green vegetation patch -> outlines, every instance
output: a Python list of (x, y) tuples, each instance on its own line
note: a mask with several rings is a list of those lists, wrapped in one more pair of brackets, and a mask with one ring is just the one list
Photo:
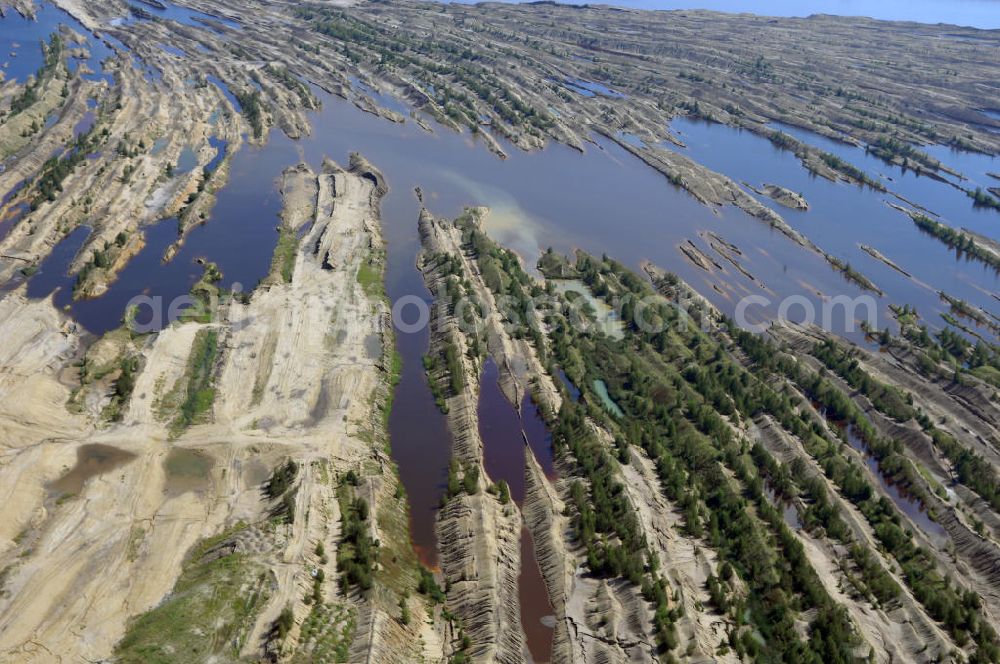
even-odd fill
[(864, 171), (833, 154), (828, 152), (822, 152), (819, 157), (828, 167), (845, 175), (849, 178), (857, 182), (868, 186), (875, 190), (882, 191), (886, 190), (885, 186), (880, 182), (869, 177)]
[(972, 198), (975, 206), (978, 207), (986, 207), (1000, 210), (1000, 201), (989, 194), (980, 187), (976, 187), (976, 189), (974, 190), (967, 191), (967, 195)]
[(252, 129), (254, 138), (262, 138), (264, 130), (264, 108), (260, 92), (256, 90), (244, 91), (233, 93), (241, 108), (241, 112), (249, 123)]
[(298, 646), (295, 654), (290, 661), (294, 664), (325, 664), (347, 662), (349, 648), (354, 634), (356, 623), (356, 610), (348, 604), (319, 602), (313, 605), (311, 612), (302, 623)]
[(337, 491), (342, 520), (341, 527), (342, 540), (337, 553), (337, 567), (341, 573), (340, 582), (342, 592), (347, 593), (351, 588), (356, 587), (363, 591), (371, 590), (373, 583), (373, 576), (378, 556), (378, 543), (370, 536), (369, 516), (369, 505), (364, 498), (354, 496), (353, 483), (349, 476), (341, 484)]
[(190, 425), (206, 421), (215, 399), (214, 374), (216, 360), (218, 352), (218, 330), (210, 327), (198, 331), (195, 337), (186, 372), (182, 381), (185, 385), (184, 397), (179, 406), (179, 411), (171, 423), (170, 432), (173, 437), (179, 436)]
[(253, 626), (257, 614), (264, 606), (271, 590), (266, 571), (243, 554), (236, 552), (233, 544), (234, 536), (246, 526), (238, 527), (199, 544), (192, 553), (170, 595), (156, 607), (135, 619), (129, 626), (123, 639), (115, 648), (115, 660), (121, 664), (202, 664), (207, 661), (222, 663), (239, 661), (239, 651)]
[(385, 293), (383, 279), (383, 271), (380, 263), (373, 257), (359, 265), (357, 276), (357, 280), (368, 297), (376, 298), (385, 297)]
[(911, 218), (919, 229), (937, 238), (942, 242), (961, 253), (967, 254), (996, 269), (1000, 269), (1000, 258), (990, 250), (979, 244), (971, 237), (963, 232), (941, 223), (921, 214), (912, 214)]
[(35, 195), (30, 202), (30, 210), (36, 210), (44, 203), (54, 201), (62, 191), (62, 185), (65, 180), (86, 157), (90, 153), (99, 146), (104, 139), (104, 134), (97, 131), (95, 126), (72, 141), (62, 156), (54, 156), (45, 161), (37, 178), (34, 183)]
[(111, 400), (102, 412), (102, 416), (105, 420), (118, 422), (123, 419), (126, 406), (133, 392), (140, 363), (140, 358), (135, 355), (129, 355), (121, 358), (118, 364), (119, 375), (113, 384)]
[(27, 85), (21, 93), (12, 98), (10, 108), (10, 116), (16, 115), (31, 107), (39, 100), (39, 91), (47, 80), (52, 77), (61, 60), (63, 45), (60, 35), (56, 33), (51, 36), (48, 44), (42, 42), (41, 47), (43, 51), (43, 63), (36, 73), (33, 80)]
[(299, 242), (297, 230), (283, 224), (279, 231), (279, 238), (272, 257), (271, 270), (272, 276), (279, 276), (284, 283), (291, 283), (293, 276)]
[(294, 523), (298, 486), (295, 482), (298, 475), (299, 465), (293, 460), (288, 460), (286, 463), (275, 468), (265, 488), (267, 496), (272, 500), (280, 500), (271, 512), (274, 517), (289, 524)]

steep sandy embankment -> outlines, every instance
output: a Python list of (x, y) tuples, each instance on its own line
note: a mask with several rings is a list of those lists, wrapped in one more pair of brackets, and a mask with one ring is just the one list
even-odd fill
[[(530, 393), (536, 401), (553, 412), (558, 411), (562, 399), (551, 377), (547, 373), (531, 343), (526, 338), (517, 338), (510, 333), (510, 322), (505, 319), (494, 293), (486, 284), (475, 257), (466, 256), (462, 246), (462, 231), (450, 222), (430, 223), (434, 219), (425, 210), (420, 225), (421, 238), (426, 254), (447, 253), (461, 257), (462, 272), (469, 288), (468, 297), (479, 303), (482, 316), (477, 319), (477, 333), (485, 340), (488, 351), (499, 367), (501, 388), (510, 403), (519, 410), (526, 394)], [(467, 209), (467, 221), (482, 232), (485, 218), (490, 214), (486, 207)]]
[[(323, 608), (304, 600), (320, 568), (329, 580), (337, 576), (336, 560), (344, 536), (336, 489), (347, 471), (354, 471), (361, 480), (353, 492), (370, 505), (371, 538), (384, 544), (383, 556), (395, 563), (411, 558), (405, 533), (381, 531), (405, 520), (405, 505), (398, 500), (395, 470), (386, 450), (381, 410), (386, 404), (393, 343), (385, 299), (367, 292), (358, 275), (363, 268), (381, 272), (384, 251), (378, 224), (378, 204), (387, 189), (380, 172), (355, 154), (348, 171), (327, 160), (318, 176), (302, 164), (285, 171), (281, 186), (286, 201), (282, 221), (299, 240), (291, 260), (294, 265), (290, 282), (275, 278), (244, 307), (233, 304), (231, 348), (220, 374), (220, 390), (229, 397), (217, 409), (217, 418), (233, 427), (297, 441), (292, 448), (305, 468), (296, 499), (301, 513), (279, 559), (273, 564), (279, 587), (255, 623), (253, 636), (264, 639), (283, 608), (292, 607), (296, 624), (277, 651), (298, 661), (318, 656), (324, 629), (342, 629), (342, 610), (355, 617), (349, 650), (353, 661), (384, 662), (417, 661), (428, 647), (441, 658), (441, 637), (427, 619), (423, 602), (407, 602), (413, 616), (406, 625), (398, 619), (398, 585), (403, 579), (375, 577), (375, 593), (347, 592), (331, 581), (322, 585)], [(253, 655), (253, 639), (244, 654)]]
[[(305, 657), (318, 645), (317, 630), (347, 630), (337, 638), (355, 640), (351, 650), (374, 662), (416, 661), (427, 648), (441, 658), (440, 636), (427, 624), (423, 602), (412, 602), (409, 627), (398, 621), (398, 590), (411, 583), (416, 574), (406, 566), (406, 536), (384, 531), (406, 521), (393, 466), (386, 454), (381, 409), (388, 395), (391, 340), (387, 302), (366, 292), (356, 275), (364, 263), (381, 275), (381, 240), (377, 206), (385, 189), (379, 173), (357, 156), (348, 172), (328, 162), (319, 178), (305, 169), (293, 169), (285, 177), (315, 181), (315, 200), (297, 195), (286, 201), (315, 222), (307, 238), (298, 244), (292, 280), (256, 292), (248, 304), (226, 303), (210, 323), (179, 323), (158, 334), (133, 339), (123, 333), (120, 348), (135, 348), (140, 360), (134, 388), (117, 423), (96, 416), (109, 399), (70, 367), (86, 344), (49, 302), (29, 302), (16, 292), (0, 301), (0, 330), (3, 334), (0, 422), (0, 487), (9, 492), (0, 537), (0, 660), (21, 662), (92, 661), (109, 657), (126, 630), (133, 641), (152, 629), (158, 643), (175, 644), (196, 627), (204, 631), (200, 644), (222, 662), (232, 654), (224, 620), (191, 625), (151, 611), (138, 624), (130, 621), (161, 603), (190, 601), (189, 595), (170, 593), (176, 579), (187, 567), (236, 550), (245, 555), (237, 569), (264, 575), (228, 582), (258, 588), (258, 609), (241, 619), (235, 638), (243, 654)], [(385, 539), (384, 561), (375, 571), (377, 593), (340, 595), (335, 582), (341, 516), (334, 491), (347, 469), (359, 474), (355, 494), (369, 502), (371, 537)], [(261, 491), (273, 469), (288, 459), (296, 460), (294, 513), (281, 522), (266, 521), (276, 504)], [(185, 426), (178, 426), (186, 390), (205, 364), (215, 398), (210, 408)], [(217, 553), (184, 562), (195, 543), (228, 532)], [(293, 609), (294, 625), (285, 640), (276, 640), (270, 626), (284, 607)], [(99, 403), (75, 416), (64, 409), (76, 391), (92, 396)], [(327, 581), (320, 584), (321, 605), (303, 603), (318, 569), (325, 569)], [(381, 577), (381, 566), (398, 562), (400, 578)], [(320, 606), (306, 636), (299, 627)]]
[[(554, 609), (553, 664), (641, 661), (654, 662), (656, 647), (648, 631), (648, 609), (637, 589), (625, 583), (595, 578), (587, 573), (582, 549), (574, 543), (570, 519), (563, 513), (566, 504), (560, 494), (567, 489), (568, 480), (552, 484), (529, 453), (525, 471), (526, 490), (522, 513), (535, 543), (536, 555)], [(662, 537), (652, 541), (663, 561), (669, 561), (671, 587), (680, 587), (687, 616), (678, 621), (681, 652), (689, 653), (693, 661), (715, 661), (709, 656), (726, 636), (723, 619), (696, 610), (696, 602), (708, 600), (703, 585), (706, 573), (714, 569), (705, 558), (712, 553), (701, 552), (694, 543), (669, 532), (672, 524), (655, 526)], [(636, 488), (642, 494), (636, 504), (643, 518), (641, 526), (648, 534), (655, 527), (649, 520), (665, 516), (669, 509), (653, 514), (648, 505), (664, 502), (648, 484)], [(688, 575), (695, 569), (700, 570), (701, 582)], [(731, 657), (723, 657), (717, 661), (730, 661)], [(666, 539), (673, 540), (668, 546), (663, 545)]]
[[(447, 498), (438, 515), (437, 532), (441, 570), (448, 586), (447, 605), (472, 643), (466, 652), (474, 662), (524, 662), (525, 639), (521, 625), (518, 589), (521, 519), (520, 511), (512, 501), (505, 504), (485, 489), (492, 483), (483, 466), (483, 444), (479, 434), (478, 401), (481, 366), (480, 357), (470, 358), (468, 352), (470, 342), (453, 315), (444, 307), (437, 307), (430, 321), (431, 353), (441, 355), (449, 344), (458, 349), (458, 368), (463, 374), (463, 388), (446, 398), (447, 418), (453, 441), (452, 456), (460, 464), (463, 477), (472, 471), (479, 474), (472, 494), (466, 488)], [(442, 300), (445, 276), (439, 270), (433, 257), (443, 252), (462, 257), (461, 236), (448, 222), (438, 222), (424, 209), (418, 222), (424, 249), (418, 260), (427, 285), (438, 301)], [(501, 385), (507, 382), (506, 393), (513, 385), (507, 362), (501, 359), (498, 364), (502, 369)], [(450, 375), (432, 376), (431, 380), (451, 382)], [(499, 346), (488, 343), (491, 352)]]
[(683, 520), (680, 511), (663, 496), (654, 463), (640, 450), (632, 449), (630, 463), (621, 466), (624, 484), (638, 515), (643, 529), (659, 557), (660, 566), (673, 589), (677, 592), (683, 611), (677, 622), (679, 645), (678, 651), (686, 654), (691, 662), (739, 662), (738, 658), (733, 651), (726, 651), (724, 655), (718, 654), (728, 641), (728, 634), (733, 625), (728, 616), (702, 610), (711, 603), (707, 587), (707, 579), (713, 575), (718, 576), (718, 556), (712, 549), (689, 537), (682, 536)]
[(536, 558), (542, 574), (554, 612), (555, 621), (552, 652), (552, 664), (566, 664), (580, 660), (575, 655), (580, 637), (573, 618), (567, 614), (567, 602), (577, 565), (576, 556), (567, 549), (566, 534), (571, 526), (563, 512), (565, 505), (526, 445), (525, 491), (522, 512), (535, 546)]

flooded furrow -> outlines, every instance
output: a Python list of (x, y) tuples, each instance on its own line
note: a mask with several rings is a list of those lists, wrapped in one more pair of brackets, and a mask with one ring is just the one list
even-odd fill
[(798, 510), (793, 501), (787, 500), (777, 493), (769, 484), (765, 484), (764, 493), (769, 503), (776, 509), (781, 511), (783, 519), (786, 525), (793, 530), (801, 530), (802, 524)]
[[(599, 138), (582, 154), (560, 144), (527, 154), (500, 140), (510, 158), (500, 161), (469, 134), (437, 128), (430, 134), (410, 121), (396, 125), (364, 112), (347, 101), (322, 93), (323, 110), (312, 114), (313, 134), (294, 142), (275, 129), (264, 147), (244, 147), (230, 156), (229, 182), (220, 192), (207, 222), (191, 231), (177, 255), (164, 264), (162, 255), (177, 238), (177, 222), (171, 217), (144, 228), (146, 244), (99, 299), (74, 300), (70, 264), (85, 239), (82, 228), (65, 238), (29, 283), (30, 297), (45, 297), (57, 289), (56, 304), (97, 335), (117, 327), (136, 297), (144, 298), (151, 318), (138, 320), (160, 328), (170, 322), (170, 304), (181, 300), (203, 272), (198, 259), (219, 264), (225, 288), (251, 289), (267, 274), (278, 235), (276, 228), (281, 202), (274, 181), (285, 167), (303, 160), (318, 170), (324, 156), (346, 164), (350, 152), (360, 152), (383, 171), (391, 187), (380, 212), (387, 246), (386, 291), (392, 303), (408, 298), (429, 304), (430, 296), (414, 263), (420, 248), (416, 229), (419, 207), (412, 189), (420, 186), (426, 206), (439, 216), (457, 216), (465, 206), (484, 205), (492, 209), (485, 228), (498, 241), (517, 250), (529, 268), (548, 245), (565, 252), (578, 247), (597, 254), (606, 253), (637, 269), (645, 259), (677, 273), (728, 315), (733, 313), (741, 296), (764, 293), (773, 299), (748, 317), (765, 321), (775, 313), (780, 296), (798, 295), (818, 306), (828, 294), (864, 294), (828, 267), (822, 258), (734, 208), (709, 209), (608, 139)], [(862, 262), (839, 223), (861, 224), (907, 264), (918, 263), (933, 284), (978, 304), (984, 299), (966, 283), (969, 271), (930, 267), (940, 245), (914, 232), (898, 232), (907, 221), (867, 193), (848, 193), (849, 187), (811, 180), (789, 154), (760, 164), (756, 142), (736, 149), (731, 141), (700, 148), (698, 125), (684, 125), (681, 131), (691, 156), (735, 177), (769, 178), (784, 186), (803, 189), (817, 213), (781, 212), (789, 222), (822, 246)], [(405, 329), (418, 314), (413, 306), (395, 311), (402, 370), (389, 422), (392, 451), (409, 499), (411, 538), (424, 564), (436, 564), (435, 515), (446, 480), (452, 438), (431, 393), (420, 361), (429, 343), (427, 328)], [(529, 397), (521, 405), (521, 417), (496, 386), (496, 367), (488, 365), (483, 377), (480, 418), (487, 470), (494, 480), (505, 479), (516, 502), (523, 501), (525, 440), (549, 477), (555, 477), (549, 434)], [(546, 662), (550, 655), (552, 630), (545, 622), (552, 611), (526, 529), (521, 536), (522, 566), (520, 589), (522, 620), (532, 658)], [(875, 265), (870, 270), (897, 302), (914, 303), (928, 312), (943, 310), (935, 295)], [(677, 247), (692, 240), (711, 252), (713, 234), (725, 239), (725, 251), (746, 270), (735, 269), (720, 256), (718, 269), (706, 270), (687, 260)], [(164, 17), (201, 24), (213, 21), (238, 29), (213, 17), (173, 14)], [(229, 146), (215, 138), (211, 171), (228, 155)], [(743, 171), (715, 158), (733, 151), (753, 171)], [(222, 82), (208, 78), (239, 109), (238, 102)], [(182, 477), (202, 472), (178, 461)], [(912, 517), (936, 526), (920, 509)], [(996, 290), (995, 274), (981, 285)], [(368, 87), (367, 92), (388, 103), (389, 98)], [(580, 393), (561, 375), (571, 393)]]
[[(54, 302), (58, 308), (68, 308), (75, 320), (92, 333), (100, 335), (119, 326), (128, 308), (137, 304), (137, 323), (148, 329), (162, 329), (179, 316), (191, 287), (203, 274), (202, 262), (215, 262), (223, 273), (223, 286), (238, 293), (252, 290), (267, 273), (278, 236), (277, 226), (281, 203), (275, 181), (282, 168), (296, 162), (296, 153), (289, 139), (276, 133), (265, 147), (247, 147), (235, 153), (230, 164), (230, 181), (218, 194), (217, 202), (207, 222), (191, 230), (181, 248), (171, 261), (163, 262), (165, 251), (179, 238), (176, 218), (164, 219), (145, 229), (145, 246), (126, 266), (102, 296), (94, 299), (74, 299), (73, 287), (77, 277), (63, 271), (58, 275), (48, 274), (47, 264), (28, 282), (29, 297), (45, 297), (58, 287)], [(218, 153), (212, 160), (213, 169), (225, 153), (225, 142), (216, 141)], [(56, 248), (75, 237), (75, 231)]]
[[(537, 413), (529, 413), (525, 419), (532, 430), (533, 444), (517, 411), (504, 395), (499, 383), (499, 369), (490, 357), (485, 363), (481, 380), (478, 406), (480, 435), (483, 441), (486, 472), (494, 482), (505, 481), (509, 487), (511, 499), (520, 507), (523, 503), (525, 492), (525, 444), (529, 444), (533, 454), (537, 447), (542, 454), (538, 461), (547, 474), (552, 472), (551, 446), (538, 427)], [(534, 662), (548, 662), (551, 657), (553, 628), (551, 623), (552, 609), (528, 529), (524, 526), (521, 531), (521, 572), (519, 580), (519, 593), (522, 626), (525, 633), (527, 646)]]
[(847, 426), (844, 430), (848, 443), (851, 447), (862, 454), (869, 469), (878, 481), (880, 486), (898, 508), (915, 524), (929, 536), (942, 541), (948, 539), (948, 534), (943, 527), (930, 517), (923, 502), (897, 483), (883, 471), (878, 460), (872, 453), (867, 444), (853, 426)]
[[(759, 222), (732, 208), (712, 212), (619, 147), (603, 139), (583, 154), (558, 144), (536, 153), (522, 153), (505, 144), (511, 158), (500, 161), (468, 135), (439, 128), (430, 134), (410, 122), (395, 125), (360, 110), (348, 101), (320, 93), (324, 109), (312, 114), (313, 134), (295, 142), (275, 129), (264, 148), (245, 147), (231, 156), (229, 182), (221, 191), (206, 223), (192, 230), (171, 262), (162, 263), (163, 252), (176, 239), (177, 223), (170, 218), (146, 228), (146, 246), (120, 274), (103, 296), (90, 300), (72, 300), (73, 277), (61, 272), (57, 285), (46, 281), (31, 285), (35, 296), (46, 296), (57, 286), (56, 306), (69, 308), (74, 318), (96, 335), (118, 326), (134, 297), (152, 298), (149, 316), (160, 316), (156, 321), (141, 317), (138, 322), (168, 324), (170, 304), (185, 296), (202, 272), (196, 258), (217, 263), (223, 274), (223, 287), (250, 290), (267, 272), (278, 235), (275, 228), (281, 200), (273, 182), (284, 168), (303, 159), (317, 169), (325, 156), (345, 164), (350, 153), (358, 150), (384, 171), (391, 190), (382, 202), (382, 226), (387, 245), (386, 289), (392, 302), (408, 297), (427, 303), (431, 299), (414, 264), (420, 247), (416, 227), (419, 208), (412, 189), (421, 187), (426, 205), (438, 215), (457, 216), (466, 205), (488, 205), (487, 231), (499, 241), (518, 250), (530, 267), (542, 249), (550, 245), (565, 252), (577, 247), (598, 253), (605, 251), (636, 267), (647, 258), (704, 287), (706, 296), (724, 311), (733, 313), (739, 288), (721, 283), (734, 275), (709, 275), (679, 258), (678, 245), (701, 231), (725, 232), (726, 238), (760, 259), (754, 270), (775, 292), (798, 293), (797, 279), (840, 281), (838, 276), (817, 268), (822, 260), (778, 233), (763, 231)], [(418, 312), (406, 306), (397, 312), (397, 347), (403, 367), (389, 424), (394, 455), (411, 504), (411, 536), (426, 565), (436, 563), (434, 516), (444, 487), (450, 455), (450, 435), (428, 387), (420, 361), (428, 346), (427, 328), (401, 329), (399, 323), (412, 323)], [(551, 473), (551, 461), (533, 441), (545, 438), (542, 434), (528, 436), (541, 463)], [(219, 144), (216, 158), (228, 148)]]

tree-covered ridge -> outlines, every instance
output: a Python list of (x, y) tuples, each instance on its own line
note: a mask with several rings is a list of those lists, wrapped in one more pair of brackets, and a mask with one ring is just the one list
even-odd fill
[[(721, 387), (692, 371), (692, 366), (724, 363), (733, 374), (746, 374), (691, 318), (669, 327), (652, 340), (633, 326), (623, 341), (577, 330), (560, 305), (542, 311), (538, 344), (553, 373), (559, 366), (585, 392), (582, 401), (565, 398), (560, 412), (549, 414), (556, 452), (574, 468), (569, 490), (575, 535), (585, 547), (588, 568), (595, 574), (623, 578), (642, 587), (647, 600), (653, 601), (661, 646), (668, 652), (676, 642), (673, 625), (679, 606), (659, 574), (656, 556), (651, 552), (620, 479), (618, 464), (630, 462), (630, 448), (642, 449), (655, 462), (664, 493), (684, 511), (686, 535), (703, 540), (720, 554), (720, 573), (709, 581), (715, 607), (733, 620), (727, 648), (762, 661), (855, 661), (869, 654), (845, 610), (830, 598), (806, 557), (800, 542), (765, 495), (767, 476), (757, 469), (766, 452), (735, 432), (732, 423), (741, 419), (733, 400), (721, 396)], [(574, 267), (595, 293), (610, 298), (617, 295), (653, 296), (648, 283), (617, 264), (581, 256)], [(514, 258), (503, 263), (505, 279), (490, 279), (495, 295), (523, 294), (522, 309), (515, 306), (506, 316), (515, 329), (533, 317), (527, 297), (541, 287), (521, 288), (531, 282)], [(505, 253), (476, 228), (468, 228), (466, 247), (481, 267), (503, 259)], [(891, 597), (897, 589), (875, 561), (858, 551), (859, 566), (868, 567), (868, 594)], [(591, 385), (602, 379), (626, 417), (618, 418), (603, 408)], [(665, 300), (650, 313), (674, 324), (681, 317)], [(790, 492), (791, 479), (775, 463), (770, 468)], [(804, 635), (796, 622), (808, 611), (813, 616)]]
[[(765, 496), (764, 488), (806, 500), (803, 524), (850, 547), (848, 576), (857, 594), (881, 606), (894, 604), (902, 591), (877, 554), (856, 543), (822, 484), (799, 465), (781, 466), (762, 446), (749, 442), (740, 428), (767, 416), (797, 438), (837, 489), (862, 514), (912, 594), (931, 618), (941, 623), (960, 647), (975, 642), (974, 661), (997, 661), (997, 634), (982, 618), (979, 597), (939, 572), (933, 556), (915, 543), (894, 503), (879, 495), (827, 426), (809, 417), (805, 395), (821, 403), (831, 417), (851, 421), (891, 475), (916, 472), (896, 441), (881, 438), (845, 393), (818, 374), (791, 365), (771, 343), (743, 331), (713, 332), (699, 329), (706, 312), (695, 308), (682, 314), (666, 300), (643, 311), (662, 324), (645, 327), (630, 320), (635, 302), (654, 294), (647, 283), (612, 260), (579, 255), (573, 269), (595, 293), (617, 303), (630, 329), (622, 342), (597, 333), (580, 333), (557, 306), (543, 316), (550, 370), (562, 369), (584, 395), (580, 402), (569, 401), (553, 419), (554, 441), (580, 471), (581, 481), (573, 485), (576, 533), (587, 546), (589, 567), (598, 573), (637, 578), (641, 556), (620, 556), (614, 548), (634, 537), (632, 521), (621, 516), (613, 470), (615, 464), (629, 461), (628, 447), (641, 447), (655, 462), (666, 494), (683, 509), (689, 537), (704, 537), (749, 589), (742, 595), (714, 577), (710, 593), (740, 626), (729, 637), (736, 652), (772, 661), (851, 661), (866, 649), (845, 611), (825, 591), (794, 534)], [(894, 415), (905, 416), (906, 396), (856, 376)], [(591, 386), (601, 380), (625, 417), (611, 416)], [(795, 631), (795, 616), (816, 608), (805, 640)], [(598, 422), (610, 435), (613, 447), (593, 436), (587, 422)]]

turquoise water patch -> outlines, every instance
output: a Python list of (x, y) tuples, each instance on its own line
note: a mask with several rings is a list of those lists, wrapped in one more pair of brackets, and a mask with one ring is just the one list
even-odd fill
[(605, 409), (617, 417), (621, 418), (624, 417), (624, 413), (620, 408), (611, 398), (608, 392), (606, 383), (600, 379), (596, 379), (593, 383), (594, 390), (598, 395)]

